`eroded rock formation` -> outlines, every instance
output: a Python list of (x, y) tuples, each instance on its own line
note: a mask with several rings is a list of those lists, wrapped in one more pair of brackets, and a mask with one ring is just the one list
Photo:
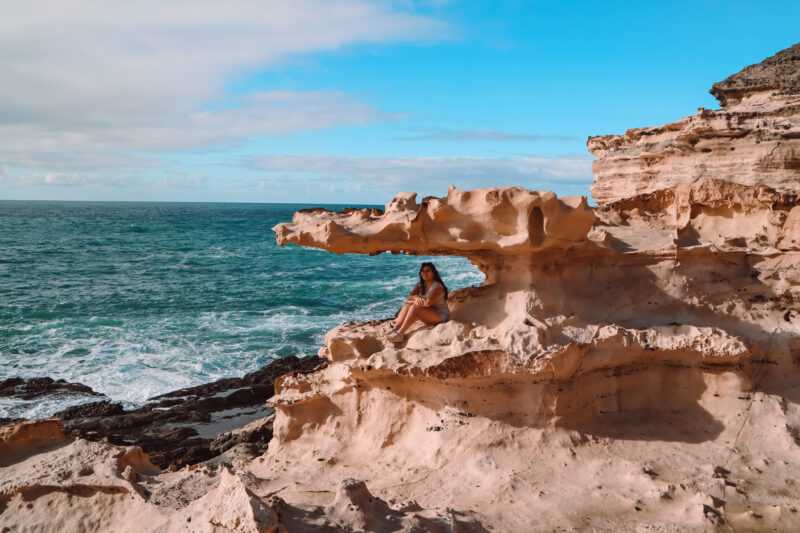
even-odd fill
[[(798, 47), (793, 47), (714, 86), (723, 106), (666, 126), (589, 139), (589, 149), (598, 156), (592, 190), (599, 205), (517, 187), (463, 191), (452, 186), (443, 197), (396, 196), (383, 209), (303, 210), (274, 229), (278, 243), (316, 247), (336, 253), (454, 255), (466, 257), (486, 275), (483, 284), (450, 293), (451, 321), (431, 327), (418, 327), (398, 345), (387, 341), (388, 319), (344, 324), (328, 332), (320, 354), (329, 364), (313, 372), (283, 376), (276, 381), (274, 435), (264, 456), (234, 464), (234, 470), (200, 465), (164, 475), (116, 467), (103, 469), (108, 489), (131, 500), (88, 507), (110, 496), (94, 494), (81, 505), (99, 520), (121, 527), (130, 509), (152, 511), (151, 529), (180, 530), (188, 524), (199, 530), (296, 531), (583, 531), (800, 531), (800, 294), (800, 206)], [(27, 527), (37, 522), (8, 510), (29, 503), (35, 513), (48, 503), (32, 487), (41, 485), (75, 492), (75, 473), (59, 481), (33, 474), (65, 454), (76, 458), (82, 440), (12, 461), (13, 481), (0, 483), (0, 521)], [(100, 456), (114, 458), (121, 448), (94, 442)], [(100, 486), (95, 469), (88, 486)]]
[(630, 129), (623, 134), (591, 137), (588, 142), (588, 149), (598, 157), (593, 166), (595, 180), (592, 186), (592, 195), (602, 204), (661, 190), (681, 184), (695, 183), (707, 179), (720, 179), (731, 183), (752, 186), (765, 184), (781, 192), (800, 193), (800, 146), (800, 43), (740, 72), (714, 85), (710, 91), (723, 105), (719, 110), (700, 109), (697, 114), (663, 126)]
[(307, 210), (275, 228), (278, 241), (334, 251), (372, 254), (385, 251), (468, 257), (486, 276), (484, 284), (451, 293), (451, 322), (417, 330), (398, 346), (386, 341), (381, 321), (343, 325), (329, 332), (320, 353), (332, 363), (320, 372), (281, 379), (273, 403), (277, 414), (264, 477), (283, 475), (274, 465), (291, 464), (290, 472), (315, 478), (317, 488), (343, 475), (384, 482), (385, 493), (481, 511), (479, 519), (508, 531), (587, 526), (617, 530), (658, 523), (685, 530), (800, 527), (797, 509), (800, 488), (786, 480), (798, 474), (800, 403), (800, 110), (798, 46), (722, 82), (712, 89), (724, 105), (666, 126), (631, 130), (621, 136), (590, 137), (588, 147), (597, 157), (592, 191), (600, 206), (593, 210), (582, 200), (515, 188), (462, 191), (452, 187), (443, 198), (399, 194), (381, 210)]

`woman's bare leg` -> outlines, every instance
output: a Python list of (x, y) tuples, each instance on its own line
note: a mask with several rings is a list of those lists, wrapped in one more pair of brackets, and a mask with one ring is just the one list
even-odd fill
[(430, 308), (418, 305), (412, 305), (406, 315), (397, 332), (403, 333), (417, 320), (421, 320), (428, 325), (432, 325), (441, 321), (441, 318), (435, 310)]
[(393, 325), (396, 329), (402, 324), (412, 305), (409, 303), (404, 305), (400, 311), (397, 316), (393, 321)]

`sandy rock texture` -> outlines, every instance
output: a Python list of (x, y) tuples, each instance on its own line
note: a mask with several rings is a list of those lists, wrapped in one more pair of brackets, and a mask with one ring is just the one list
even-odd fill
[[(0, 524), (12, 530), (60, 530), (45, 511), (49, 506), (93, 522), (67, 524), (77, 530), (131, 530), (132, 519), (141, 531), (568, 531), (727, 532), (800, 530), (800, 183), (797, 75), (798, 47), (793, 47), (714, 86), (723, 107), (666, 126), (589, 139), (589, 149), (598, 156), (592, 192), (600, 205), (591, 208), (585, 200), (515, 187), (464, 191), (451, 187), (444, 196), (418, 199), (414, 193), (401, 193), (381, 209), (303, 210), (274, 228), (278, 243), (315, 247), (336, 253), (450, 255), (465, 256), (485, 274), (484, 283), (450, 293), (451, 321), (431, 327), (419, 325), (400, 344), (388, 342), (389, 320), (345, 323), (328, 332), (318, 354), (329, 363), (311, 372), (285, 375), (275, 381), (273, 436), (266, 453), (254, 459), (232, 457), (229, 467), (208, 462), (165, 473), (151, 471), (136, 449), (80, 440), (65, 443), (52, 426), (52, 449), (40, 441), (34, 454), (14, 442), (31, 436), (31, 429), (0, 434), (15, 454), (0, 470)], [(140, 457), (121, 469), (119, 454)], [(93, 468), (81, 482), (80, 464)]]
[(709, 178), (752, 186), (766, 183), (782, 192), (800, 193), (800, 182), (797, 178), (800, 167), (800, 149), (797, 142), (800, 137), (800, 43), (713, 85), (711, 92), (723, 105), (720, 110), (699, 109), (697, 114), (663, 126), (630, 129), (623, 134), (591, 137), (588, 142), (588, 149), (598, 157), (593, 166), (595, 177), (591, 193), (601, 204), (656, 191), (680, 184), (694, 183)]
[(442, 198), (400, 194), (381, 209), (307, 210), (274, 228), (278, 241), (334, 251), (375, 254), (381, 251), (465, 256), (486, 275), (484, 284), (451, 293), (451, 322), (418, 329), (397, 345), (386, 340), (387, 322), (341, 324), (327, 335), (320, 354), (331, 362), (323, 371), (277, 381), (275, 433), (265, 460), (250, 467), (260, 477), (294, 481), (280, 494), (290, 502), (310, 501), (344, 477), (361, 479), (381, 498), (417, 501), (422, 507), (445, 506), (472, 513), (481, 528), (508, 531), (592, 530), (609, 531), (791, 531), (800, 529), (800, 489), (794, 480), (800, 471), (800, 265), (799, 261), (800, 107), (798, 46), (714, 86), (724, 106), (666, 126), (631, 130), (621, 136), (592, 137), (587, 144), (597, 157), (592, 191), (600, 206), (591, 209), (582, 198), (558, 198), (551, 193), (512, 188), (464, 191), (451, 187)]

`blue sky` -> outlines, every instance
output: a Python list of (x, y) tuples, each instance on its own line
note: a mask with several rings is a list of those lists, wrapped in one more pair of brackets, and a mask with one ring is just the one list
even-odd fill
[(800, 2), (682, 1), (667, 2), (408, 1), (328, 0), (197, 2), (98, 3), (84, 1), (61, 11), (25, 4), (0, 23), (0, 48), (6, 67), (0, 76), (5, 95), (0, 112), (0, 199), (221, 201), (339, 203), (386, 203), (399, 190), (442, 195), (450, 184), (463, 188), (518, 185), (565, 194), (589, 194), (591, 156), (585, 150), (586, 137), (677, 120), (701, 107), (718, 107), (708, 92), (711, 84), (800, 40)]

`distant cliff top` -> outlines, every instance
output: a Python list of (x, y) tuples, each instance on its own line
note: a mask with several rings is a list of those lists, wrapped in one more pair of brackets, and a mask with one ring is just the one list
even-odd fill
[(738, 101), (749, 93), (772, 90), (784, 94), (800, 94), (800, 43), (781, 51), (757, 64), (751, 65), (722, 81), (714, 84), (709, 92), (718, 99), (722, 106)]

